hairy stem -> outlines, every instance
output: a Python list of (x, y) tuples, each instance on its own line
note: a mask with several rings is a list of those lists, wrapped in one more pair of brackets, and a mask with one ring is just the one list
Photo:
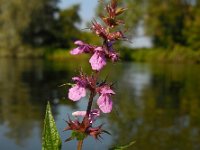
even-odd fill
[(77, 150), (82, 150), (83, 140), (79, 140), (81, 141), (78, 141)]
[(87, 117), (89, 117), (89, 113), (90, 114), (93, 101), (93, 99), (95, 95), (93, 91), (91, 91), (90, 96), (88, 103), (86, 114)]

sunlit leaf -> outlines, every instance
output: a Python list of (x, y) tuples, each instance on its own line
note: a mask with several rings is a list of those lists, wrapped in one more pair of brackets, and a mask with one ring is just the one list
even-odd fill
[(51, 108), (49, 102), (48, 102), (46, 110), (46, 114), (45, 116), (43, 132), (42, 137), (42, 150), (60, 150), (61, 148), (61, 140), (58, 132), (56, 126), (54, 119), (52, 115)]
[(121, 14), (128, 9), (124, 8), (118, 8), (115, 13), (117, 14), (115, 15), (120, 15)]

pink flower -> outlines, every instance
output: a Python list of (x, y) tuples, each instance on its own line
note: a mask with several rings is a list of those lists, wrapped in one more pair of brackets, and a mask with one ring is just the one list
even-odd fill
[(104, 52), (102, 47), (97, 47), (96, 49), (95, 47), (95, 52), (92, 57), (91, 57), (89, 61), (91, 65), (93, 70), (95, 70), (100, 71), (106, 64), (106, 60)]
[(98, 98), (97, 103), (99, 107), (103, 113), (110, 113), (112, 110), (112, 104), (113, 104), (111, 99), (109, 95), (107, 94), (103, 94)]
[(109, 59), (110, 57), (112, 61), (115, 62), (119, 60), (119, 54), (113, 51), (114, 52), (110, 52), (109, 55)]
[[(91, 123), (93, 123), (96, 119), (96, 118), (100, 116), (100, 110), (99, 109), (95, 109), (91, 111), (89, 115), (90, 124)], [(77, 112), (73, 112), (72, 115), (76, 117), (80, 117), (78, 116), (84, 117), (86, 115), (86, 111), (75, 111)]]
[(90, 112), (89, 119), (90, 121), (91, 119), (90, 123), (93, 123), (96, 119), (96, 118), (100, 116), (100, 110), (98, 109), (94, 109)]
[(115, 94), (115, 92), (111, 89), (109, 85), (102, 85), (104, 86), (100, 87), (100, 93), (103, 94), (109, 94), (107, 95)]
[(100, 90), (100, 94), (101, 94), (97, 101), (97, 103), (102, 112), (106, 113), (110, 113), (112, 111), (112, 107), (113, 101), (112, 103), (111, 95), (115, 94), (115, 92), (109, 87), (111, 86), (105, 85), (103, 86), (102, 86)]
[(73, 77), (72, 79), (77, 83), (71, 88), (69, 90), (68, 94), (68, 98), (72, 100), (73, 101), (77, 101), (81, 99), (81, 98), (86, 96), (86, 87), (87, 83), (85, 79), (80, 77)]
[(77, 41), (75, 41), (74, 44), (76, 44), (78, 47), (70, 51), (70, 54), (75, 55), (76, 55), (86, 52), (84, 53), (88, 53), (90, 50), (91, 46), (79, 40)]
[(78, 117), (79, 116), (84, 117), (86, 115), (86, 111), (75, 111), (77, 112), (73, 112), (72, 115), (73, 116)]
[(79, 85), (75, 85), (75, 86), (69, 89), (68, 98), (72, 100), (73, 101), (77, 101), (81, 99), (81, 98), (86, 96), (86, 89), (83, 87)]

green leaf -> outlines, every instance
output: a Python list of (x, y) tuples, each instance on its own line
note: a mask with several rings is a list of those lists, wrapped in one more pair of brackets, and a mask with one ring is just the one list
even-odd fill
[(49, 102), (48, 103), (46, 109), (46, 113), (44, 122), (44, 126), (42, 136), (42, 150), (60, 150), (61, 148), (61, 140), (58, 132), (56, 126), (54, 119), (52, 115), (51, 108)]
[(131, 142), (127, 144), (128, 145), (114, 147), (109, 150), (124, 150), (128, 148), (134, 144), (136, 142), (134, 141)]

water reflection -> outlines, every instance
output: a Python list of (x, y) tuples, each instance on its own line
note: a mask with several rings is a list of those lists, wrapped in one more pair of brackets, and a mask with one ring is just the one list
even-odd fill
[[(129, 149), (149, 149), (149, 147), (154, 150), (163, 149), (161, 150), (176, 149), (184, 150), (193, 149), (200, 149), (200, 99), (199, 88), (200, 82), (198, 74), (200, 71), (198, 65), (187, 65), (189, 66), (181, 65), (148, 65), (142, 64), (138, 72), (137, 67), (133, 68), (131, 74), (136, 74), (136, 75), (142, 71), (144, 76), (145, 76), (144, 81), (137, 80), (137, 78), (128, 78), (134, 81), (128, 81), (119, 88), (121, 88), (117, 102), (120, 114), (117, 118), (114, 114), (111, 118), (112, 126), (115, 126), (114, 131), (117, 135), (114, 143), (125, 143), (131, 140), (136, 140), (136, 144)], [(138, 98), (136, 93), (137, 89), (131, 83), (134, 83), (142, 87), (142, 95)], [(138, 101), (142, 102), (142, 107), (137, 103)], [(131, 64), (129, 72), (132, 69)], [(146, 75), (144, 69), (148, 72)], [(127, 78), (127, 75), (124, 77)]]
[[(171, 149), (184, 150), (195, 150), (200, 149), (200, 78), (198, 75), (200, 72), (198, 65), (161, 65), (129, 63), (120, 63), (111, 67), (107, 66), (102, 74), (103, 78), (109, 74), (108, 80), (115, 81), (117, 95), (114, 99), (116, 104), (113, 112), (109, 115), (103, 115), (99, 122), (106, 122), (106, 127), (112, 134), (112, 136), (105, 135), (103, 143), (94, 141), (92, 138), (86, 141), (84, 149), (108, 149), (113, 146), (122, 145), (134, 140), (137, 142), (129, 149), (140, 150), (147, 150), (151, 147), (152, 150), (156, 150), (160, 149), (165, 150)], [(28, 150), (35, 149), (41, 149), (41, 136), (42, 124), (44, 116), (46, 101), (50, 100), (52, 104), (53, 112), (60, 132), (63, 139), (70, 134), (61, 132), (65, 125), (64, 119), (66, 118), (66, 114), (78, 109), (85, 109), (86, 105), (83, 101), (75, 103), (65, 100), (67, 87), (58, 88), (58, 85), (71, 81), (71, 77), (77, 73), (77, 69), (81, 64), (86, 72), (90, 72), (90, 68), (87, 62), (83, 61), (71, 60), (67, 62), (46, 62), (42, 60), (16, 60), (0, 59), (0, 149), (24, 149)], [(76, 142), (72, 142), (63, 145), (63, 149), (75, 149)], [(34, 148), (30, 145), (37, 145)], [(97, 147), (93, 148), (94, 144)]]

